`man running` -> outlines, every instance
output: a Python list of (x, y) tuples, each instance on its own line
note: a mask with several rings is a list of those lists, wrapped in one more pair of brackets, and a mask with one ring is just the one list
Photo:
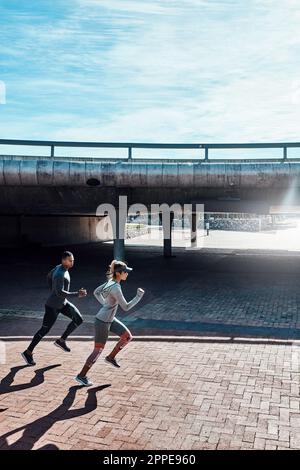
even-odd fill
[(74, 255), (69, 251), (65, 251), (62, 255), (62, 262), (54, 268), (48, 273), (47, 278), (51, 293), (46, 302), (45, 307), (45, 312), (42, 326), (33, 338), (27, 349), (21, 354), (26, 363), (33, 366), (36, 364), (32, 354), (34, 349), (41, 340), (51, 329), (60, 313), (66, 316), (72, 320), (67, 327), (61, 338), (55, 341), (54, 344), (62, 349), (66, 352), (71, 352), (70, 348), (66, 344), (66, 338), (83, 322), (82, 317), (78, 309), (71, 303), (67, 299), (67, 297), (86, 297), (87, 291), (83, 288), (75, 292), (69, 292), (70, 284), (70, 278), (69, 269), (73, 267), (74, 263)]

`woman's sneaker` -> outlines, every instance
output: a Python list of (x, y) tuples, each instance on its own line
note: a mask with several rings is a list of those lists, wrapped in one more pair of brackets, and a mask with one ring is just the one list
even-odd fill
[(94, 384), (86, 377), (82, 377), (78, 375), (75, 378), (76, 381), (81, 385), (85, 386), (89, 387), (87, 386), (91, 386)]
[(111, 357), (107, 356), (105, 357), (105, 361), (109, 363), (115, 367), (118, 368), (120, 368), (120, 366), (114, 358), (109, 358)]
[(35, 361), (33, 359), (32, 355), (27, 352), (28, 351), (24, 351), (21, 355), (25, 361), (28, 365), (32, 366), (36, 365)]

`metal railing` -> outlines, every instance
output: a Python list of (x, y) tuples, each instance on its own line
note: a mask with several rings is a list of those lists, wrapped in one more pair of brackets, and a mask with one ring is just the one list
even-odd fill
[[(127, 161), (136, 160), (154, 160), (150, 158), (133, 158), (133, 149), (174, 149), (178, 150), (189, 149), (199, 149), (204, 150), (204, 157), (196, 160), (202, 162), (213, 161), (217, 162), (230, 161), (252, 161), (256, 162), (267, 161), (288, 161), (288, 148), (300, 148), (300, 142), (270, 143), (203, 143), (187, 144), (165, 143), (122, 143), (100, 142), (81, 142), (59, 141), (20, 140), (10, 139), (0, 139), (0, 156), (5, 156), (1, 151), (1, 146), (20, 146), (45, 147), (49, 148), (50, 154), (42, 158), (65, 158), (54, 154), (57, 147), (81, 148), (112, 148), (127, 149)], [(252, 159), (244, 158), (240, 159), (232, 158), (227, 159), (213, 158), (209, 158), (209, 150), (216, 149), (222, 150), (229, 149), (278, 149), (282, 149), (282, 154), (281, 158), (250, 158)], [(183, 161), (179, 159), (162, 158), (162, 160)], [(299, 158), (292, 158), (291, 161), (300, 161), (300, 150), (299, 152)], [(103, 159), (103, 157), (94, 156), (93, 159)], [(20, 156), (20, 155), (9, 154), (9, 157)], [(190, 158), (185, 158), (184, 161), (195, 160)], [(78, 159), (88, 159), (88, 157), (78, 157)], [(22, 157), (29, 157), (33, 155), (22, 155)], [(122, 158), (116, 158), (116, 160), (122, 160)], [(113, 158), (105, 158), (106, 160)]]

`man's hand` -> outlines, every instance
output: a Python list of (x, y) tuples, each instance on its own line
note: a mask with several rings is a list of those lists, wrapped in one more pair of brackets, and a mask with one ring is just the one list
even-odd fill
[(82, 288), (79, 290), (78, 298), (79, 297), (83, 297), (87, 296), (87, 292), (86, 289)]
[(137, 291), (138, 295), (142, 295), (146, 292), (141, 288), (138, 288)]

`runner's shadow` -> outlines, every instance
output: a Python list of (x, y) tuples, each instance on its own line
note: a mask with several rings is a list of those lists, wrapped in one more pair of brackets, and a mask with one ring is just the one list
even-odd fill
[[(87, 390), (87, 398), (83, 407), (74, 410), (70, 410), (75, 398), (77, 390), (83, 388), (82, 386), (72, 386), (61, 404), (47, 415), (40, 418), (30, 423), (8, 432), (1, 436), (0, 437), (0, 449), (3, 450), (24, 449), (28, 450), (32, 449), (34, 445), (56, 422), (79, 417), (94, 411), (97, 407), (97, 400), (96, 393), (112, 385), (110, 384), (106, 384), (101, 386), (91, 388)], [(10, 445), (6, 442), (8, 437), (23, 430), (24, 430), (23, 435), (14, 443)]]
[(59, 449), (56, 445), (52, 444), (47, 444), (43, 446), (35, 450), (59, 450)]
[(18, 391), (37, 386), (43, 383), (45, 379), (44, 374), (45, 372), (54, 368), (61, 366), (61, 364), (52, 365), (42, 368), (38, 369), (34, 371), (35, 374), (31, 381), (27, 383), (15, 385), (11, 385), (17, 372), (23, 369), (29, 367), (26, 365), (18, 366), (11, 368), (10, 372), (2, 380), (0, 384), (0, 395), (6, 393), (14, 392)]

